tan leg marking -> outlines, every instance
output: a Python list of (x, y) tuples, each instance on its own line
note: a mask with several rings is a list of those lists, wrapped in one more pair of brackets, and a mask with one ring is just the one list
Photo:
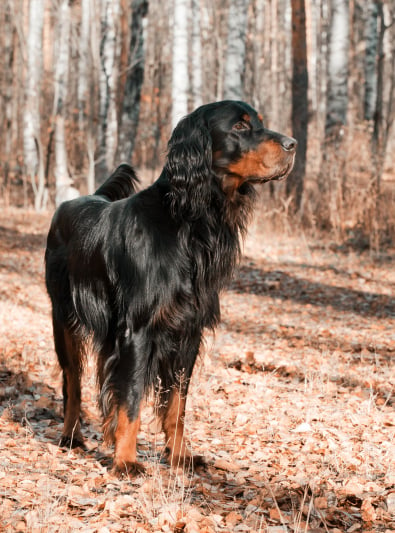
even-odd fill
[(164, 413), (162, 423), (166, 438), (166, 446), (168, 449), (168, 458), (172, 466), (176, 467), (181, 466), (188, 466), (192, 464), (194, 466), (200, 466), (204, 464), (203, 458), (199, 456), (193, 457), (188, 449), (187, 442), (184, 436), (184, 423), (186, 399), (182, 396), (178, 390), (173, 389)]
[(140, 426), (140, 413), (135, 421), (130, 421), (125, 407), (119, 407), (118, 414), (117, 428), (115, 432), (115, 446), (114, 465), (113, 469), (115, 474), (119, 476), (129, 475), (134, 476), (144, 471), (144, 467), (136, 461), (136, 454), (137, 448), (136, 444), (138, 431)]

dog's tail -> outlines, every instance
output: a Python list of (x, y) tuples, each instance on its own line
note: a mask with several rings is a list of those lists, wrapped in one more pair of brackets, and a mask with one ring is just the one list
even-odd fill
[(102, 185), (98, 188), (94, 194), (106, 197), (111, 202), (129, 197), (136, 193), (136, 186), (139, 182), (139, 181), (133, 168), (127, 164), (121, 164)]

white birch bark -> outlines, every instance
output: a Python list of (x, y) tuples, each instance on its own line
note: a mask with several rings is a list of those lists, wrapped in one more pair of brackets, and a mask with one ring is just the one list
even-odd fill
[(188, 16), (189, 0), (174, 0), (173, 48), (172, 57), (172, 127), (174, 128), (182, 117), (186, 115), (188, 111), (188, 95), (189, 87), (188, 64)]
[(277, 0), (271, 0), (270, 5), (270, 48), (271, 66), (270, 70), (271, 74), (271, 121), (278, 124), (279, 120), (279, 89), (278, 91), (279, 83), (279, 64), (278, 55), (279, 57), (278, 28)]
[(247, 23), (248, 11), (250, 0), (232, 0), (229, 7), (227, 48), (226, 55), (224, 89), (224, 98), (229, 99), (238, 100), (243, 99), (244, 89), (245, 56)]
[(348, 96), (347, 84), (348, 80), (348, 58), (350, 42), (349, 37), (349, 0), (331, 0), (331, 16), (329, 42), (328, 75), (327, 101), (326, 122), (326, 134), (330, 135), (333, 127), (346, 124), (346, 119)]
[(201, 27), (200, 4), (199, 0), (192, 0), (192, 32), (191, 55), (191, 83), (193, 106), (195, 109), (203, 104), (202, 92), (202, 54), (201, 31)]
[(62, 0), (58, 12), (57, 34), (58, 38), (55, 54), (56, 59), (55, 68), (55, 77), (54, 81), (55, 85), (54, 110), (55, 120), (55, 162), (54, 171), (56, 186), (56, 206), (65, 201), (76, 197), (80, 194), (72, 185), (72, 181), (69, 176), (66, 143), (65, 121), (67, 93), (68, 89), (70, 30), (70, 9), (68, 0)]
[(90, 35), (91, 17), (94, 15), (91, 12), (91, 0), (81, 0), (81, 20), (79, 46), (78, 83), (77, 93), (79, 117), (79, 128), (82, 132), (84, 128), (87, 101), (88, 97), (90, 53)]
[(100, 58), (101, 62), (100, 77), (99, 83), (100, 85), (100, 108), (99, 113), (100, 117), (99, 138), (98, 147), (99, 151), (97, 165), (97, 178), (99, 183), (103, 182), (114, 165), (118, 134), (118, 126), (116, 104), (116, 98), (118, 86), (119, 70), (118, 66), (119, 52), (119, 26), (120, 4), (119, 0), (101, 0), (101, 10), (100, 14), (101, 20)]
[(265, 0), (257, 0), (255, 4), (255, 30), (256, 36), (253, 41), (254, 59), (254, 69), (253, 74), (254, 78), (253, 87), (252, 104), (257, 109), (261, 109), (262, 103), (261, 99), (262, 89), (262, 79), (264, 63), (264, 35), (265, 13)]
[(42, 71), (42, 41), (44, 10), (44, 0), (31, 0), (29, 7), (29, 23), (27, 53), (27, 72), (25, 101), (24, 124), (23, 122), (24, 132), (23, 138), (24, 144), (24, 162), (27, 175), (31, 181), (35, 199), (35, 206), (36, 210), (42, 209), (45, 193), (45, 178), (43, 170), (42, 152), (40, 150), (40, 116), (39, 101), (40, 83)]

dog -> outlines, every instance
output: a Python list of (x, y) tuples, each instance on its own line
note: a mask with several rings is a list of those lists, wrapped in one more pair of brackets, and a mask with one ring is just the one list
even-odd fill
[(240, 240), (245, 233), (256, 195), (254, 186), (272, 180), (285, 179), (293, 167), (297, 143), (295, 139), (265, 128), (261, 116), (248, 104), (238, 101), (222, 101), (201, 106), (178, 123), (170, 138), (164, 167), (158, 179), (149, 188), (136, 192), (138, 180), (132, 167), (122, 164), (94, 194), (65, 202), (55, 212), (49, 232), (45, 254), (47, 290), (51, 300), (55, 350), (63, 375), (64, 425), (60, 446), (83, 446), (80, 423), (81, 381), (86, 347), (89, 343), (97, 355), (97, 375), (105, 441), (115, 444), (113, 471), (117, 476), (136, 475), (144, 469), (136, 456), (136, 440), (139, 427), (141, 404), (145, 394), (153, 388), (158, 398), (158, 412), (166, 439), (166, 454), (171, 465), (197, 466), (205, 463), (202, 457), (192, 455), (184, 437), (185, 405), (189, 384), (205, 328), (214, 328), (220, 320), (219, 294), (229, 280), (240, 255)]

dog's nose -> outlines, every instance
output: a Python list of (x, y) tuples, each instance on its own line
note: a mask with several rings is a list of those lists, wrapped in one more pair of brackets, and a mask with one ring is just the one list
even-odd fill
[(296, 150), (297, 142), (295, 138), (283, 136), (281, 139), (281, 144), (284, 150), (287, 151), (294, 151)]

